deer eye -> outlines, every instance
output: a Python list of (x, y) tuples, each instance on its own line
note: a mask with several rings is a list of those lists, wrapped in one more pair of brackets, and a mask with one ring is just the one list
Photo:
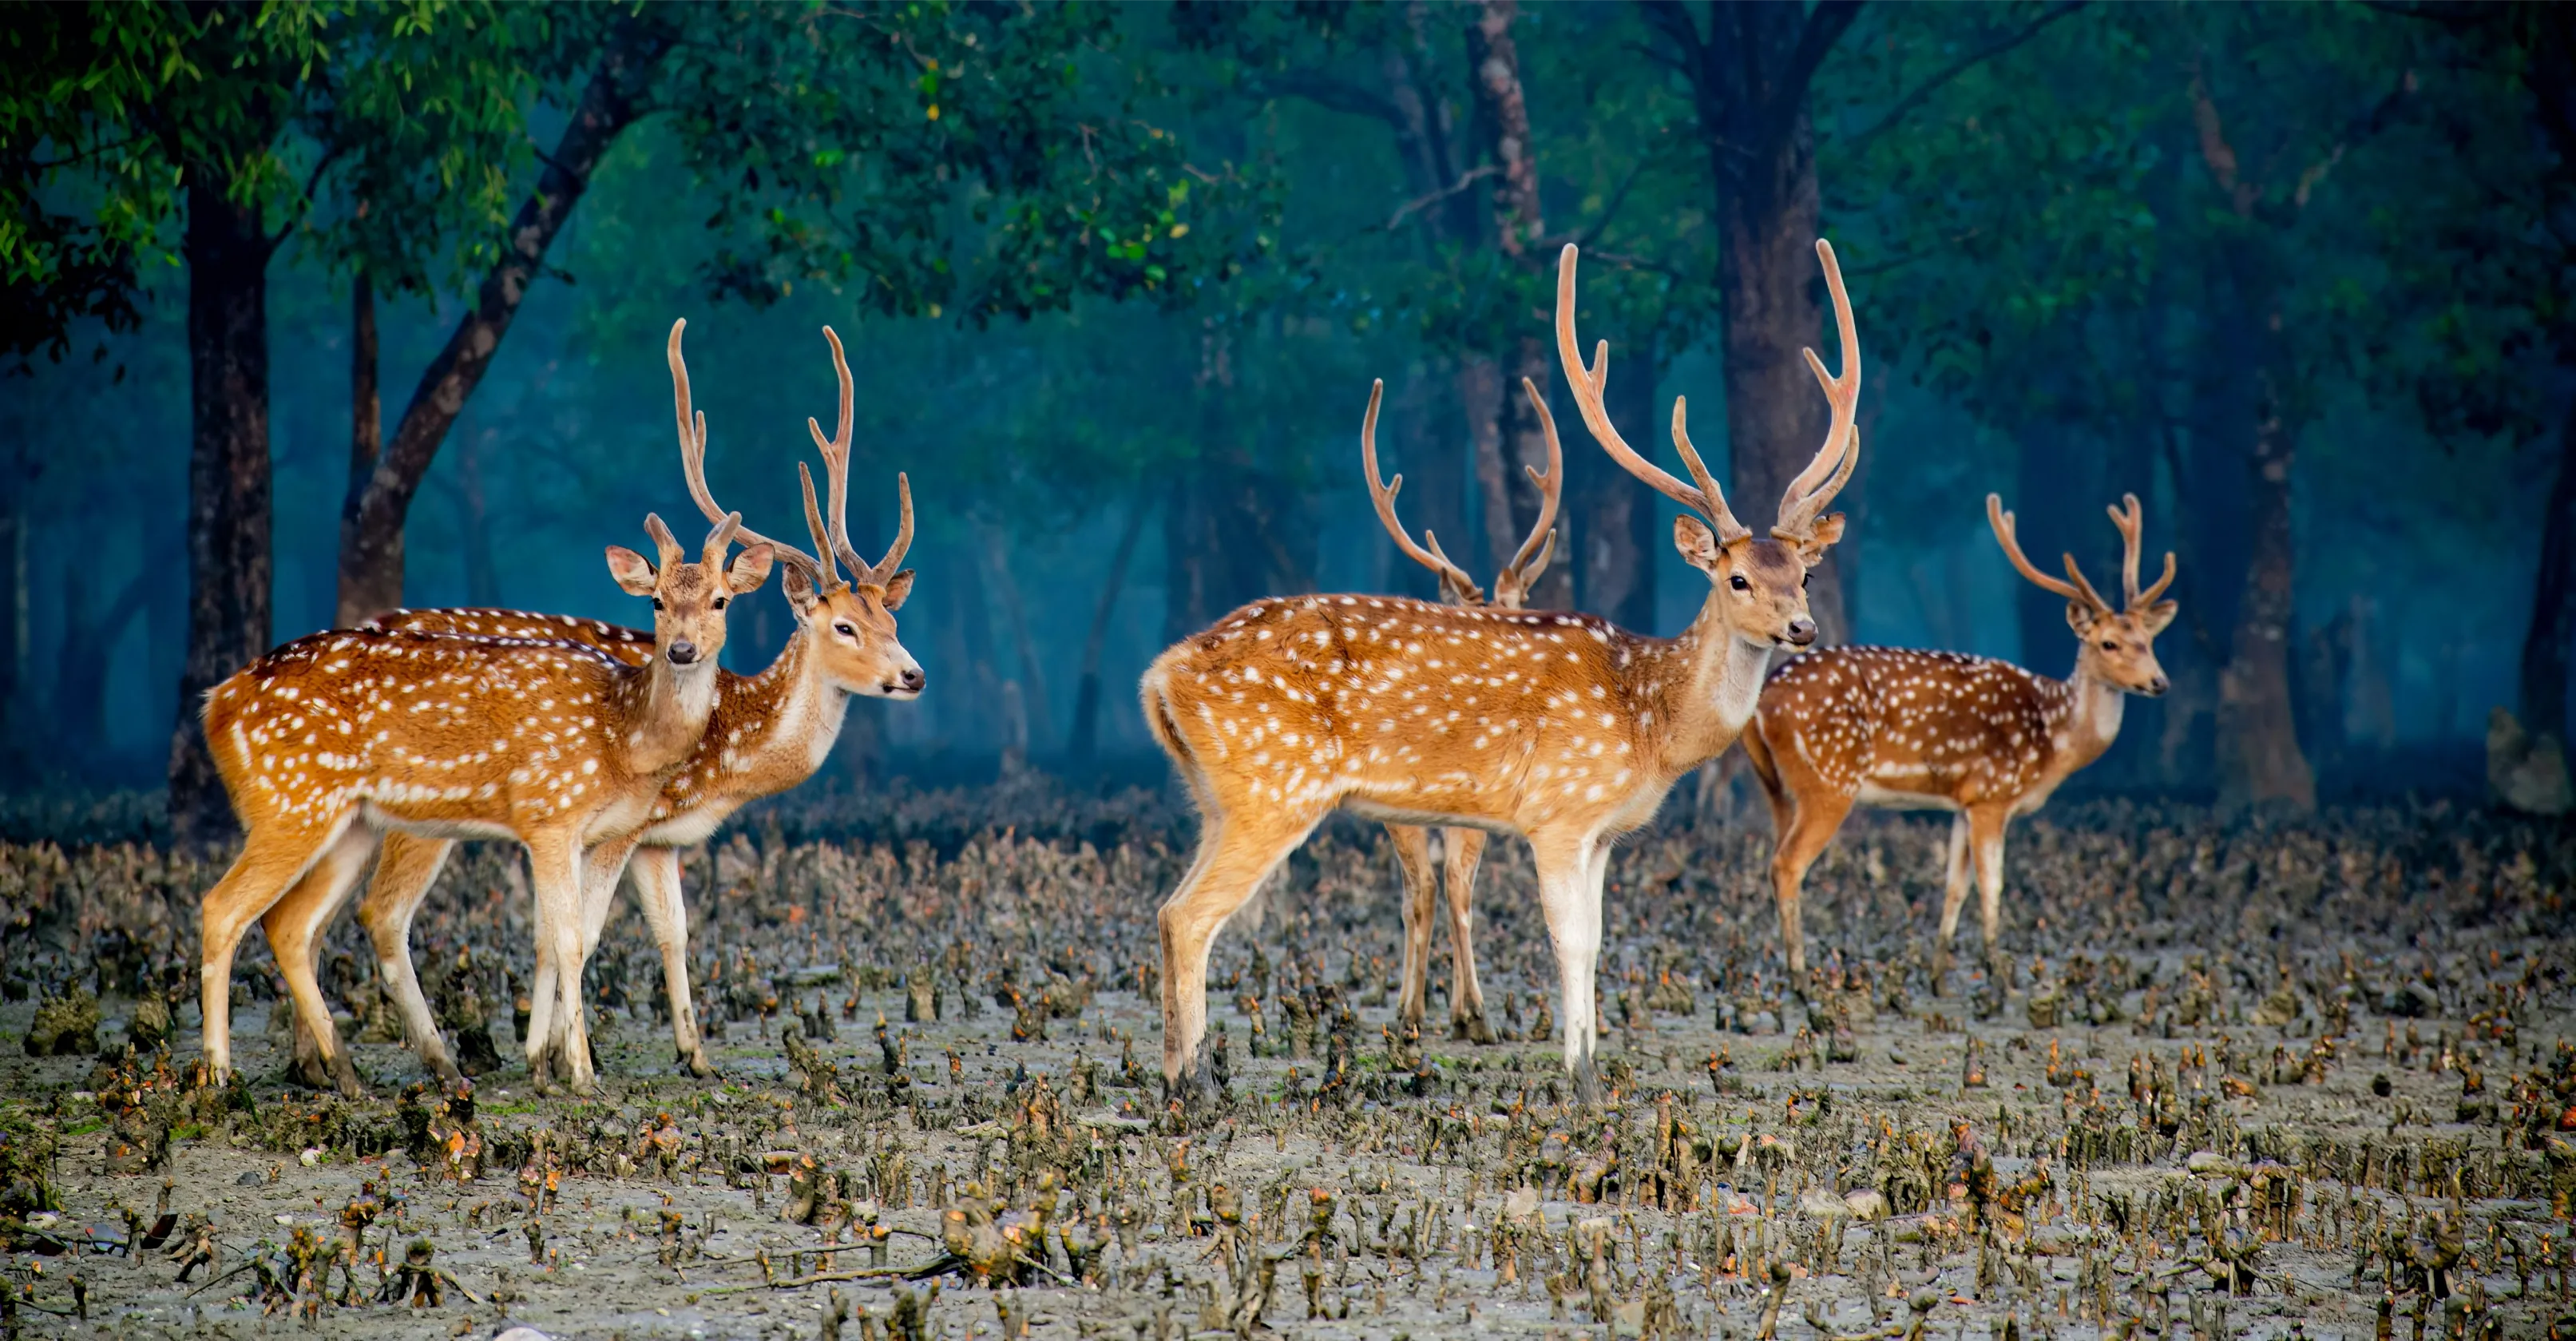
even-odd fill
[(1736, 574), (1730, 576), (1730, 585), (1734, 590), (1743, 591), (1749, 590), (1750, 584), (1742, 574)]
[(717, 610), (721, 610), (725, 608), (728, 602), (728, 598), (720, 596), (713, 600), (713, 608)]
[(842, 636), (854, 639), (857, 637), (857, 632), (853, 625), (845, 621), (837, 621), (833, 626), (836, 633)]
[(2103, 650), (2110, 651), (2115, 651), (2119, 648), (2117, 642), (2113, 640), (2104, 640), (2100, 645)]

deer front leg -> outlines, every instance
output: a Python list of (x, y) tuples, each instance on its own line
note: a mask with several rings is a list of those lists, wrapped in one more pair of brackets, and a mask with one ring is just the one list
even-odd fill
[[(557, 1017), (576, 1015), (580, 1007), (579, 974), (583, 925), (582, 854), (571, 834), (548, 831), (528, 836), (527, 842), (537, 918), (538, 963), (526, 1049), (533, 1082), (542, 1093), (549, 1087), (548, 1057), (558, 1029), (567, 1027)], [(594, 1089), (587, 1053), (565, 1055), (565, 1083), (575, 1094), (586, 1095)]]
[(282, 821), (252, 824), (241, 851), (219, 881), (201, 898), (201, 1048), (210, 1079), (220, 1084), (232, 1075), (229, 1045), (229, 1003), (231, 971), (239, 943), (251, 925), (264, 917), (290, 887), (345, 831), (355, 814), (349, 811), (328, 827), (293, 826)]
[(1452, 1038), (1488, 1045), (1497, 1041), (1486, 1015), (1476, 971), (1473, 943), (1473, 896), (1475, 882), (1487, 836), (1482, 830), (1451, 828), (1443, 830), (1445, 853), (1443, 876), (1453, 947), (1451, 1005)]
[(409, 930), (418, 909), (456, 845), (451, 841), (396, 832), (385, 834), (372, 879), (359, 908), (359, 918), (368, 933), (381, 978), (403, 1020), (407, 1038), (425, 1066), (449, 1083), (461, 1078), (417, 978), (408, 943)]
[(1971, 835), (1976, 857), (1982, 936), (1988, 969), (2008, 986), (2009, 981), (2001, 976), (2002, 962), (1999, 941), (2001, 927), (2000, 898), (2002, 892), (2005, 837), (2009, 822), (2009, 812), (1982, 808), (1971, 815)]
[(1597, 1105), (1602, 1095), (1594, 1053), (1597, 1042), (1595, 976), (1602, 931), (1601, 884), (1606, 874), (1606, 860), (1597, 860), (1591, 841), (1540, 848), (1535, 854), (1543, 911), (1559, 969), (1562, 1000), (1564, 1058), (1580, 1104)]
[(629, 860), (628, 871), (661, 955), (677, 1059), (699, 1078), (715, 1074), (696, 1028), (687, 959), (688, 926), (683, 893), (679, 851), (671, 848), (642, 848)]
[(553, 1054), (569, 1075), (592, 1075), (595, 1061), (588, 1042), (585, 997), (582, 990), (588, 959), (594, 955), (604, 933), (605, 924), (614, 909), (616, 892), (636, 843), (633, 838), (617, 838), (591, 846), (582, 855), (581, 870), (578, 953), (568, 966), (558, 964), (562, 1011), (554, 1023)]
[(1385, 827), (1399, 864), (1403, 887), (1401, 907), (1402, 941), (1401, 989), (1397, 1010), (1399, 1025), (1419, 1025), (1425, 1017), (1428, 969), (1437, 875), (1429, 854), (1429, 831), (1426, 827), (1389, 823)]
[(1969, 886), (1970, 820), (1964, 812), (1955, 815), (1948, 842), (1945, 870), (1945, 896), (1938, 931), (1936, 935), (1931, 973), (1933, 994), (1937, 996), (1943, 993), (1950, 964), (1950, 945)]

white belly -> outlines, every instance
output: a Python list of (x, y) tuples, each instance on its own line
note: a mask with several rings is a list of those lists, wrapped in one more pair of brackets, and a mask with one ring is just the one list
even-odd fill
[(1859, 805), (1881, 809), (1946, 811), (1955, 813), (1959, 808), (1956, 802), (1945, 796), (1894, 790), (1864, 780), (1855, 798)]
[(1430, 827), (1472, 828), (1503, 836), (1519, 836), (1519, 831), (1509, 824), (1487, 819), (1400, 808), (1358, 798), (1347, 798), (1338, 808), (1360, 818), (1382, 822)]

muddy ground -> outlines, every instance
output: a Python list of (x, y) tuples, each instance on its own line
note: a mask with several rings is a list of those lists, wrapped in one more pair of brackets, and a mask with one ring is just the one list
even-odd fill
[[(1376, 830), (1336, 822), (1219, 945), (1212, 1018), (1225, 1030), (1224, 1092), (1174, 1112), (1161, 1096), (1151, 914), (1187, 855), (1187, 827), (1145, 802), (1056, 801), (1010, 832), (1013, 797), (967, 797), (889, 839), (828, 837), (810, 815), (758, 825), (688, 862), (700, 1015), (721, 1031), (711, 1080), (675, 1066), (642, 919), (623, 911), (591, 976), (604, 1091), (590, 1100), (534, 1095), (510, 1038), (527, 965), (524, 882), (497, 848), (455, 863), (414, 938), (450, 1022), (482, 1020), (508, 1064), (444, 1091), (393, 1041), (357, 1045), (371, 1096), (352, 1101), (292, 1084), (273, 971), (254, 938), (237, 977), (236, 1089), (195, 1085), (194, 900), (213, 868), (140, 848), (0, 847), (0, 1089), (12, 1326), (37, 1335), (492, 1335), (514, 1324), (574, 1336), (1548, 1336), (2531, 1336), (2575, 1333), (2567, 1201), (2576, 1181), (2569, 830), (2444, 806), (2232, 824), (2186, 809), (2083, 805), (2016, 829), (2001, 972), (1978, 966), (1973, 911), (1937, 984), (1929, 957), (1943, 829), (1894, 818), (1854, 824), (1811, 880), (1807, 934), (1824, 968), (1789, 993), (1763, 871), (1768, 829), (1674, 822), (1618, 858), (1602, 984), (1610, 1101), (1572, 1108), (1543, 1016), (1553, 980), (1525, 861), (1498, 843), (1481, 891), (1478, 947), (1495, 1043), (1451, 1038), (1445, 930), (1420, 1038), (1395, 1020), (1396, 875)], [(344, 924), (329, 974), (350, 1036), (387, 1034), (360, 936)]]

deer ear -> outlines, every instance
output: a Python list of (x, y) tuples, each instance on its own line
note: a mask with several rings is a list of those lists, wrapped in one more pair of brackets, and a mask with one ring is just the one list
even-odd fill
[(2085, 602), (2071, 600), (2066, 603), (2066, 620), (2071, 630), (2080, 637), (2088, 635), (2098, 616), (2094, 609)]
[(630, 595), (648, 597), (654, 594), (657, 584), (657, 574), (653, 564), (636, 552), (619, 546), (607, 546), (605, 556), (612, 576), (619, 586)]
[(782, 587), (792, 607), (800, 620), (809, 618), (820, 598), (811, 574), (797, 564), (788, 564), (783, 567), (781, 574)]
[(2141, 614), (2141, 619), (2149, 637), (2154, 637), (2166, 629), (2178, 614), (2178, 602), (2171, 600), (2160, 600), (2147, 607)]
[(883, 605), (889, 612), (898, 611), (908, 597), (914, 583), (915, 571), (907, 569), (897, 573), (885, 584)]
[(733, 559), (727, 569), (728, 587), (737, 595), (750, 593), (763, 585), (771, 570), (775, 555), (773, 548), (766, 543), (747, 548)]
[(1713, 574), (1719, 558), (1720, 548), (1711, 529), (1695, 517), (1684, 515), (1675, 518), (1673, 532), (1675, 547), (1684, 559), (1696, 567)]
[(1818, 519), (1812, 525), (1807, 536), (1798, 542), (1798, 552), (1803, 563), (1811, 569), (1823, 561), (1826, 551), (1844, 536), (1846, 525), (1845, 514), (1835, 512)]

